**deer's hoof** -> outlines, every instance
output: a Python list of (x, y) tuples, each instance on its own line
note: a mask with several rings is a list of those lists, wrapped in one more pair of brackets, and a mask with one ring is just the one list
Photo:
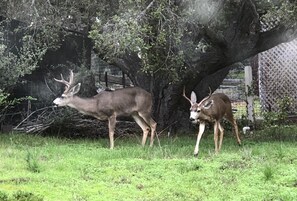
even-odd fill
[(198, 158), (196, 157), (198, 157), (198, 153), (194, 153), (194, 157)]

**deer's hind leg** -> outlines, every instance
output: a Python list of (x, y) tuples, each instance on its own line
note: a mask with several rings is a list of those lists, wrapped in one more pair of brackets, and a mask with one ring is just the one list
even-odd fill
[(109, 135), (110, 145), (110, 149), (113, 149), (114, 147), (114, 133), (116, 122), (116, 117), (115, 115), (111, 115), (113, 116), (109, 117), (108, 121)]
[(149, 125), (151, 132), (150, 143), (150, 147), (152, 147), (153, 146), (154, 138), (156, 130), (157, 123), (153, 120), (150, 114), (151, 113), (139, 113), (139, 116), (145, 121), (147, 125)]
[(220, 135), (220, 138), (218, 150), (219, 152), (222, 146), (223, 139), (224, 135), (224, 128), (222, 127), (220, 122), (218, 122), (218, 127)]
[(146, 141), (150, 128), (149, 126), (140, 115), (136, 113), (132, 115), (132, 116), (137, 124), (140, 126), (143, 132), (142, 143), (141, 143), (143, 147), (145, 145)]
[(218, 126), (219, 128), (217, 120), (214, 124), (214, 137), (215, 151), (216, 155), (219, 151), (218, 142), (219, 138), (218, 140), (219, 134), (219, 130)]
[(233, 132), (234, 132), (237, 139), (237, 142), (240, 146), (241, 144), (240, 136), (237, 123), (234, 117), (233, 116), (231, 108), (229, 113), (228, 111), (225, 116), (225, 117), (233, 126)]

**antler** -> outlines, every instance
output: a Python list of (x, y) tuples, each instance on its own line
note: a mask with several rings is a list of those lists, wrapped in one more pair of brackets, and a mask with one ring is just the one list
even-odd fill
[(67, 82), (64, 78), (62, 74), (61, 75), (61, 80), (59, 80), (55, 78), (54, 79), (55, 81), (65, 84), (67, 87), (68, 88), (73, 84), (74, 76), (73, 72), (71, 69), (70, 72), (69, 82)]
[(209, 85), (209, 88), (210, 92), (208, 96), (201, 100), (198, 104), (199, 106), (205, 101), (210, 98), (212, 94), (212, 91)]
[(193, 101), (192, 103), (191, 99), (188, 98), (185, 94), (185, 87), (184, 85), (183, 92), (183, 97), (189, 101), (191, 105), (193, 105)]
[(213, 93), (212, 92), (210, 85), (209, 88), (210, 91), (209, 96)]
[(212, 96), (212, 91), (210, 85), (209, 87), (209, 91), (210, 91), (208, 96), (207, 99), (210, 98), (211, 94)]

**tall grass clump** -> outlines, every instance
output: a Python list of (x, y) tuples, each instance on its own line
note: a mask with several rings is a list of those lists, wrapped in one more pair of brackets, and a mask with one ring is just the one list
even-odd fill
[(27, 167), (28, 170), (35, 173), (39, 173), (41, 170), (41, 168), (38, 162), (37, 156), (33, 154), (29, 151), (28, 151), (26, 155), (26, 159)]
[(271, 166), (266, 166), (263, 171), (265, 181), (271, 180), (272, 179), (274, 174), (273, 169)]

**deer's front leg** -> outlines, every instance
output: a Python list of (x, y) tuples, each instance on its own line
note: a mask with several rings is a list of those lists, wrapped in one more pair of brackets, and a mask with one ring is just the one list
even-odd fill
[(114, 133), (116, 121), (116, 117), (117, 116), (113, 115), (112, 116), (108, 118), (109, 135), (110, 145), (110, 149), (113, 149), (114, 147)]
[(196, 146), (195, 147), (194, 152), (194, 156), (198, 156), (199, 148), (200, 139), (201, 139), (203, 132), (204, 134), (205, 126), (205, 122), (200, 122), (199, 128), (199, 132), (197, 136)]
[(219, 126), (217, 121), (215, 121), (214, 126), (214, 137), (215, 151), (216, 155), (217, 154), (219, 149), (218, 146), (218, 142), (219, 132), (218, 134), (219, 130), (218, 128)]

